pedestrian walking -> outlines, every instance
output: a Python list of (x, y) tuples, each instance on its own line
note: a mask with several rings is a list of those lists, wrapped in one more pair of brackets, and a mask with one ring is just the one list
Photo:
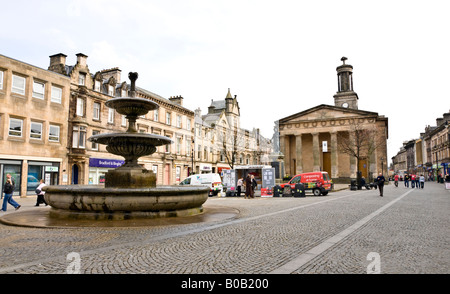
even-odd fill
[(422, 173), (419, 179), (420, 182), (420, 186), (422, 190), (424, 187), (425, 178), (423, 174)]
[(416, 179), (416, 175), (415, 174), (411, 174), (410, 178), (411, 182), (411, 188), (415, 188)]
[[(15, 188), (15, 183), (14, 178), (12, 178), (11, 174), (8, 173), (6, 176), (6, 181), (9, 180), (11, 181), (13, 188), (13, 192)], [(1, 193), (1, 195), (0, 199), (4, 198), (3, 197), (3, 193)]]
[(37, 197), (37, 201), (35, 206), (39, 206), (42, 203), (44, 203), (46, 207), (48, 205), (45, 200), (44, 195), (45, 195), (45, 191), (42, 191), (42, 188), (46, 186), (43, 179), (41, 179), (40, 182), (39, 186), (37, 187), (35, 193), (36, 191)]
[(14, 189), (14, 187), (11, 179), (7, 179), (5, 184), (4, 185), (3, 189), (4, 195), (3, 203), (2, 207), (2, 211), (7, 211), (7, 203), (11, 204), (16, 210), (20, 208), (21, 207), (12, 197)]
[(405, 187), (407, 187), (408, 189), (409, 185), (409, 175), (407, 174), (405, 174), (404, 179), (404, 183)]
[(250, 174), (248, 174), (245, 180), (245, 198), (249, 197), (248, 198), (250, 199), (252, 191), (252, 182)]
[(383, 177), (382, 173), (379, 173), (379, 175), (376, 180), (377, 180), (377, 182), (381, 198), (383, 195), (383, 191), (385, 180), (384, 175)]
[(240, 197), (241, 193), (241, 191), (243, 183), (243, 178), (239, 178), (237, 184), (237, 196)]
[(257, 187), (257, 183), (254, 177), (254, 175), (251, 175), (251, 183), (252, 189), (251, 198), (252, 198), (256, 197), (254, 196), (256, 187)]
[(394, 179), (395, 183), (394, 181), (395, 185), (395, 187), (399, 187), (398, 186), (399, 175), (397, 174), (395, 174)]

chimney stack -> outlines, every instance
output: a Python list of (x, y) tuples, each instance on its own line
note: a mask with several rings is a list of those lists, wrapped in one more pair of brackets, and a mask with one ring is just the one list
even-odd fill
[(66, 55), (62, 53), (60, 53), (50, 56), (50, 64), (48, 68), (48, 70), (61, 74), (66, 75), (65, 67), (66, 59), (67, 56)]
[(181, 106), (183, 105), (183, 98), (180, 94), (180, 96), (176, 96), (172, 97), (172, 95), (169, 99), (171, 102)]
[(82, 53), (78, 53), (77, 55), (76, 53), (77, 59), (77, 64), (79, 64), (84, 67), (87, 65), (87, 58), (88, 56)]

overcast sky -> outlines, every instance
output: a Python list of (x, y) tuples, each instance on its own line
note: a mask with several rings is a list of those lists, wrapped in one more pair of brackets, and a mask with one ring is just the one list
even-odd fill
[(138, 71), (137, 85), (167, 98), (177, 95), (184, 96), (184, 106), (192, 110), (200, 107), (204, 115), (212, 100), (225, 99), (229, 87), (240, 103), (242, 127), (247, 129), (260, 128), (264, 137), (272, 137), (274, 121), (321, 104), (335, 105), (333, 97), (337, 90), (336, 67), (342, 64), (340, 58), (345, 55), (353, 68), (354, 89), (359, 97), (359, 109), (376, 112), (389, 118), (388, 160), (396, 154), (404, 141), (418, 137), (427, 125), (436, 125), (435, 119), (450, 110), (449, 88), (450, 80), (450, 0), (407, 1), (391, 0), (364, 1), (320, 0), (309, 1), (219, 0), (176, 1), (120, 0), (18, 0), (12, 1), (0, 0), (2, 23), (0, 34), (0, 54), (46, 69), (49, 64), (49, 56), (58, 53), (67, 54), (67, 65), (75, 65), (77, 52), (88, 55), (88, 65), (92, 73), (108, 68), (120, 67), (124, 80), (130, 71)]

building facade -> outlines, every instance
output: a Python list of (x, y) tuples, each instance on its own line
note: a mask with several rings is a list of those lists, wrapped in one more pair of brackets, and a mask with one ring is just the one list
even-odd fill
[(35, 189), (38, 185), (40, 180), (44, 179), (47, 184), (67, 184), (69, 180), (67, 175), (70, 168), (67, 157), (68, 119), (68, 111), (70, 100), (70, 80), (67, 76), (47, 70), (4, 56), (0, 54), (0, 167), (1, 185), (3, 186), (7, 174), (11, 174), (15, 182), (15, 188), (14, 195), (19, 195), (23, 197), (34, 194)]
[[(297, 113), (279, 120), (280, 144), (280, 151), (284, 154), (285, 176), (292, 176), (299, 173), (326, 170), (335, 182), (349, 182), (349, 179), (357, 177), (358, 169), (365, 178), (371, 179), (381, 172), (387, 175), (387, 154), (386, 141), (388, 137), (388, 119), (373, 112), (358, 110), (358, 103), (359, 97), (353, 89), (353, 66), (344, 63), (348, 58), (342, 57), (343, 64), (337, 67), (338, 85), (338, 91), (334, 96), (334, 106), (323, 104)], [(353, 146), (358, 146), (359, 150), (354, 150)], [(373, 140), (369, 138), (371, 133)], [(358, 158), (352, 153), (358, 154)], [(365, 140), (361, 139), (364, 134)]]
[(393, 165), (392, 168), (394, 173), (399, 175), (399, 176), (403, 177), (406, 172), (407, 174), (407, 157), (406, 150), (403, 146), (396, 155), (392, 157), (392, 161)]
[(240, 109), (236, 94), (233, 98), (229, 88), (225, 99), (216, 101), (212, 100), (207, 113), (203, 116), (200, 109), (195, 110), (195, 127), (193, 169), (194, 173), (208, 173), (206, 172), (220, 173), (224, 169), (231, 169), (237, 166), (243, 166), (267, 164), (269, 163), (268, 155), (272, 152), (272, 147), (271, 142), (260, 134), (259, 129), (254, 129), (251, 131), (241, 128), (240, 119)]
[(430, 177), (436, 178), (440, 177), (444, 178), (445, 176), (450, 174), (450, 125), (450, 111), (443, 114), (443, 117), (436, 119), (436, 126), (427, 126), (424, 133), (421, 134), (424, 142), (424, 148), (423, 157), (424, 167), (428, 172)]

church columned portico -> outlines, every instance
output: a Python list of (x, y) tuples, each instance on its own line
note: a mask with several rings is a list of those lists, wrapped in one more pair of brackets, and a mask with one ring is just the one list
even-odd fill
[[(388, 135), (388, 119), (375, 112), (358, 110), (358, 96), (353, 90), (353, 66), (344, 63), (347, 58), (343, 57), (343, 64), (337, 68), (338, 78), (338, 91), (334, 96), (335, 106), (322, 104), (278, 120), (280, 139), (280, 151), (284, 154), (285, 166), (285, 175), (290, 176), (301, 173), (317, 171), (327, 171), (335, 182), (346, 182), (357, 177), (357, 171), (361, 172), (362, 176), (371, 181), (380, 171), (387, 175), (387, 166), (381, 162), (387, 158), (386, 142)], [(341, 146), (351, 145), (357, 145), (357, 151), (353, 154)], [(368, 137), (362, 142), (357, 143), (361, 133), (366, 131), (373, 137)]]

